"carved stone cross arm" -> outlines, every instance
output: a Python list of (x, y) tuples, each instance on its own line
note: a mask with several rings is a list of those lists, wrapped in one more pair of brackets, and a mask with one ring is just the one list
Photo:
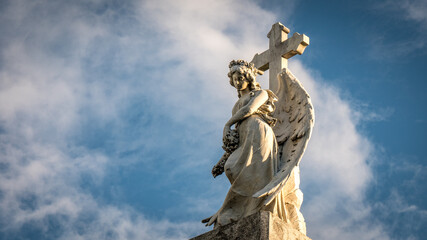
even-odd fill
[(255, 54), (255, 55), (251, 62), (254, 63), (255, 67), (262, 71), (265, 71), (269, 69), (269, 87), (273, 92), (277, 92), (277, 76), (283, 68), (287, 67), (287, 60), (297, 54), (301, 55), (309, 44), (309, 37), (303, 34), (302, 35), (296, 32), (295, 32), (291, 38), (288, 38), (288, 34), (290, 30), (279, 22), (276, 22), (272, 27), (270, 31), (267, 36), (269, 39), (269, 49), (265, 51), (260, 54)]

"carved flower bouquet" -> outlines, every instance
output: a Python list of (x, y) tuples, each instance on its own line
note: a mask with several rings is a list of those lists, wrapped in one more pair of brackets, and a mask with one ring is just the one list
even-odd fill
[(223, 148), (225, 152), (221, 158), (218, 162), (213, 168), (212, 170), (212, 174), (214, 178), (219, 175), (221, 175), (224, 171), (224, 166), (227, 160), (232, 153), (233, 152), (238, 148), (239, 142), (239, 136), (238, 131), (234, 129), (229, 131), (226, 135), (223, 140), (223, 144), (222, 148)]

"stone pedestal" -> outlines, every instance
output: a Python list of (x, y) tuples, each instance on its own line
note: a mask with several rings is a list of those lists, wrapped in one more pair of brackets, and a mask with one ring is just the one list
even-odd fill
[(262, 211), (244, 218), (237, 222), (226, 225), (190, 239), (191, 240), (312, 240), (289, 225), (279, 218), (271, 214), (270, 212)]

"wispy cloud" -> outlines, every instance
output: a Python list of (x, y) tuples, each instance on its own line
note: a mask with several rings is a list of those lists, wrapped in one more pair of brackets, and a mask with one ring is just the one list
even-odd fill
[(389, 7), (392, 10), (398, 11), (404, 18), (418, 22), (425, 28), (427, 28), (427, 17), (425, 13), (426, 13), (427, 9), (427, 2), (422, 0), (405, 0), (401, 1), (395, 2), (390, 1), (386, 1), (385, 6)]
[[(423, 0), (411, 0), (395, 1), (385, 0), (371, 5), (376, 15), (381, 15), (384, 20), (384, 28), (374, 30), (376, 31), (369, 36), (372, 48), (370, 56), (375, 59), (391, 59), (396, 60), (408, 55), (409, 54), (413, 54), (417, 55), (422, 54), (427, 54), (424, 50), (427, 42), (426, 40), (427, 18), (425, 13), (427, 10), (427, 3)], [(396, 25), (396, 29), (391, 30), (387, 27), (391, 24)], [(400, 34), (398, 37), (394, 37), (396, 32)]]
[(427, 179), (427, 169), (415, 156), (405, 155), (390, 156), (388, 152), (383, 152), (381, 158), (373, 164), (373, 168), (378, 172), (372, 184), (371, 195), (371, 199), (372, 207), (377, 217), (386, 223), (391, 234), (396, 239), (422, 239), (425, 233), (424, 225), (427, 220), (427, 212), (423, 205), (426, 194), (425, 186), (423, 184)]

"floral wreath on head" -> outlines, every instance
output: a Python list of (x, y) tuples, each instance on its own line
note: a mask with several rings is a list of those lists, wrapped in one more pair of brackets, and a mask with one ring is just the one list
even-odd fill
[(264, 73), (255, 67), (253, 63), (249, 63), (244, 60), (238, 59), (240, 60), (232, 60), (229, 65), (229, 70), (230, 68), (228, 75), (230, 82), (230, 84), (234, 87), (235, 87), (233, 81), (232, 76), (234, 72), (239, 71), (242, 73), (249, 82), (251, 91), (252, 90), (259, 90), (261, 87), (257, 81), (256, 83), (256, 75), (258, 74), (262, 75)]

